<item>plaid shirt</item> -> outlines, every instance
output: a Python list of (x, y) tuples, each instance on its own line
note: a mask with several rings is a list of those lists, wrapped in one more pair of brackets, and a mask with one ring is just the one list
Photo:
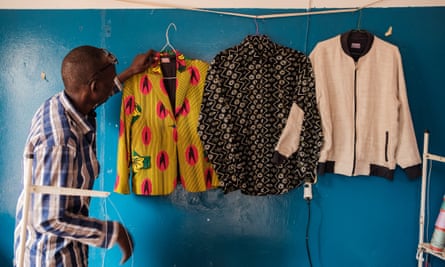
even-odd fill
[[(99, 164), (96, 157), (96, 127), (94, 114), (85, 117), (75, 110), (65, 93), (61, 92), (46, 101), (38, 110), (34, 116), (25, 149), (25, 155), (34, 155), (33, 164), (32, 184), (85, 189), (92, 189), (94, 180), (99, 175)], [(74, 266), (79, 267), (88, 265), (88, 245), (107, 248), (113, 246), (117, 237), (117, 222), (103, 221), (88, 217), (90, 197), (33, 193), (31, 198), (27, 229), (25, 257), (25, 266)], [(23, 224), (22, 217), (24, 196), (22, 191), (17, 206), (15, 237), (15, 254), (17, 265), (19, 253), (20, 234)]]

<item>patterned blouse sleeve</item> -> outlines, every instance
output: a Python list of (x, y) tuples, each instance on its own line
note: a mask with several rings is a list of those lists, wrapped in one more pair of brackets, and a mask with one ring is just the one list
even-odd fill
[(298, 73), (296, 92), (294, 96), (294, 103), (289, 114), (287, 122), (276, 148), (273, 158), (273, 163), (280, 164), (298, 150), (301, 151), (299, 157), (303, 160), (304, 168), (307, 170), (306, 175), (308, 176), (303, 178), (307, 181), (316, 181), (316, 169), (321, 148), (323, 141), (323, 136), (321, 124), (321, 117), (316, 102), (315, 81), (311, 63), (309, 58), (300, 54), (300, 61)]
[(317, 106), (315, 86), (315, 80), (311, 62), (308, 56), (302, 55), (300, 59), (304, 62), (300, 66), (297, 93), (295, 96), (295, 101), (300, 108), (304, 111), (303, 129), (303, 133), (301, 145), (304, 146), (305, 150), (311, 152), (304, 156), (305, 160), (306, 170), (313, 170), (307, 172), (307, 177), (304, 177), (306, 181), (316, 181), (316, 171), (321, 148), (324, 141), (321, 123), (321, 117)]
[[(217, 63), (218, 65), (218, 57), (217, 55), (211, 63), (207, 73), (204, 89), (198, 124), (198, 132), (204, 147), (204, 151), (206, 151), (210, 161), (214, 166), (217, 171), (222, 167), (218, 165), (219, 160), (214, 159), (215, 155), (220, 155), (224, 151), (222, 150), (218, 140), (224, 135), (222, 124), (224, 123), (225, 117), (224, 109), (217, 110), (214, 108), (224, 104), (223, 98), (224, 86), (219, 77)], [(207, 152), (212, 151), (212, 154)], [(219, 100), (220, 105), (217, 104)]]

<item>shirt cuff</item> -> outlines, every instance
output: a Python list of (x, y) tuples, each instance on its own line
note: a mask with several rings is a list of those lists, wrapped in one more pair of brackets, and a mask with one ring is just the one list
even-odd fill
[(114, 93), (121, 92), (123, 90), (123, 86), (121, 82), (118, 77), (119, 76), (115, 76), (114, 78), (114, 82), (115, 86), (114, 89)]
[(106, 224), (107, 225), (106, 234), (103, 246), (102, 247), (106, 248), (110, 248), (114, 246), (114, 245), (117, 241), (119, 228), (118, 222), (107, 221)]
[(273, 156), (271, 161), (276, 165), (282, 164), (287, 158), (287, 157), (283, 155), (279, 152), (278, 151), (274, 151)]

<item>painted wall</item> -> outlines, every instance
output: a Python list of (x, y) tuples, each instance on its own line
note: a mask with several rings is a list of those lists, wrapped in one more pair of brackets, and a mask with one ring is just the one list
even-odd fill
[[(63, 56), (75, 46), (86, 44), (104, 47), (114, 52), (120, 60), (118, 71), (128, 66), (134, 55), (152, 48), (159, 49), (165, 45), (165, 30), (170, 22), (177, 24), (177, 31), (170, 31), (170, 40), (175, 48), (182, 51), (186, 56), (210, 61), (218, 52), (241, 42), (246, 35), (255, 33), (255, 22), (251, 19), (169, 9), (157, 10), (0, 10), (0, 141), (0, 227), (2, 234), (0, 241), (0, 266), (11, 267), (15, 206), (22, 182), (22, 151), (31, 118), (35, 110), (46, 98), (63, 89), (60, 74), (60, 66)], [(135, 240), (135, 255), (125, 266), (150, 267), (182, 266), (201, 267), (268, 267), (309, 266), (305, 244), (305, 237), (308, 208), (302, 197), (302, 187), (284, 195), (260, 197), (244, 196), (237, 192), (224, 195), (217, 191), (191, 194), (179, 189), (169, 196), (152, 198), (113, 194), (108, 200), (94, 199), (91, 205), (92, 216), (121, 220), (127, 225)], [(420, 180), (410, 180), (398, 169), (394, 181), (373, 177), (347, 177), (335, 175), (322, 176), (314, 187), (314, 199), (311, 204), (310, 247), (314, 266), (336, 267), (353, 266), (371, 267), (416, 266)], [(400, 47), (404, 65), (409, 99), (419, 147), (422, 148), (424, 128), (431, 130), (431, 151), (445, 156), (445, 120), (442, 115), (445, 92), (443, 82), (445, 55), (445, 31), (444, 25), (445, 7), (364, 9), (361, 17), (361, 27)], [(309, 53), (316, 43), (356, 27), (359, 13), (346, 13), (318, 16), (258, 20), (259, 31), (278, 43)], [(103, 172), (96, 182), (96, 189), (111, 191), (114, 183), (120, 97), (118, 94), (98, 110), (99, 132), (98, 149)], [(430, 233), (441, 202), (445, 186), (445, 164), (432, 164)], [(120, 252), (117, 247), (110, 250), (91, 249), (90, 266), (117, 266), (120, 258)], [(393, 26), (393, 35), (385, 38), (384, 33), (389, 26)], [(264, 13), (264, 10), (234, 10), (243, 12)], [(443, 262), (433, 259), (434, 266), (445, 266)], [(43, 71), (46, 75), (45, 80), (40, 76)]]

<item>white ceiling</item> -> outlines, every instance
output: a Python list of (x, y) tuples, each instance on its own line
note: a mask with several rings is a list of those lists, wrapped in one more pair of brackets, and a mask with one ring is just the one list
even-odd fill
[(347, 8), (370, 7), (397, 7), (420, 6), (445, 6), (445, 0), (277, 0), (273, 1), (267, 0), (188, 0), (181, 1), (173, 0), (70, 0), (0, 0), (0, 9), (106, 9), (161, 8), (254, 8), (266, 8), (270, 9), (293, 8), (299, 9), (318, 8)]

